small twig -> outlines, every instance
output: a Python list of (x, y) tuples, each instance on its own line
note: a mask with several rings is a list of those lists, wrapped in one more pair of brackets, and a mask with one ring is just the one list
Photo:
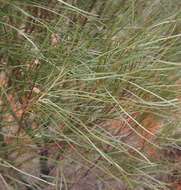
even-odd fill
[(49, 185), (54, 186), (55, 186), (55, 184), (50, 182), (47, 182), (47, 181), (40, 178), (36, 176), (30, 174), (24, 171), (19, 169), (12, 165), (8, 162), (4, 160), (0, 159), (1, 163), (3, 161), (7, 168), (10, 168), (20, 173), (25, 175), (26, 176), (30, 177), (37, 180)]
[[(10, 187), (7, 183), (3, 176), (0, 174), (0, 177), (4, 185), (4, 187), (6, 187), (7, 190), (12, 190), (12, 188), (10, 188)], [(2, 186), (0, 187), (2, 188)], [(4, 190), (6, 189), (3, 189)]]

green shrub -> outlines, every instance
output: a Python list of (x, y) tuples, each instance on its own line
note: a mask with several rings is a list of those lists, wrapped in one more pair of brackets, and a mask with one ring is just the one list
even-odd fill
[(0, 116), (1, 120), (0, 131), (0, 149), (1, 153), (0, 176), (0, 183), (1, 189), (35, 190), (44, 189), (70, 189), (74, 190), (79, 189), (144, 189), (156, 190), (177, 188), (176, 186), (180, 177), (180, 98), (181, 93), (180, 72), (181, 65), (180, 58), (181, 38), (180, 29), (181, 13), (179, 9), (180, 0), (98, 0), (70, 0), (66, 1), (58, 0), (39, 1), (33, 0), (1, 0), (0, 11)]

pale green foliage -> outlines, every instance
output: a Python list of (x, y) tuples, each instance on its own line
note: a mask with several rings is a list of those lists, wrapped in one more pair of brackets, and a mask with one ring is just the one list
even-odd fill
[[(44, 189), (50, 187), (54, 189), (76, 189), (76, 185), (93, 172), (98, 173), (97, 181), (107, 184), (101, 189), (110, 189), (109, 179), (120, 185), (124, 182), (126, 187), (134, 189), (143, 187), (152, 190), (168, 189), (171, 182), (161, 178), (163, 172), (166, 177), (179, 167), (179, 161), (174, 163), (165, 157), (163, 152), (169, 148), (179, 150), (180, 142), (180, 106), (181, 46), (180, 39), (181, 19), (180, 4), (179, 0), (93, 0), (64, 1), (60, 0), (41, 1), (35, 0), (8, 0), (2, 2), (0, 6), (0, 74), (1, 96), (1, 134), (0, 138), (1, 146), (1, 163), (0, 171), (4, 180), (11, 189)], [(27, 149), (32, 152), (34, 160), (39, 161), (40, 173), (32, 172), (37, 166), (32, 166), (32, 171), (17, 165), (21, 156), (20, 149)], [(107, 123), (117, 119), (133, 132), (133, 139), (124, 140), (124, 132), (114, 134), (111, 125), (106, 128)], [(160, 156), (159, 160), (150, 156), (145, 149), (140, 149), (133, 141), (138, 141), (138, 138), (144, 140), (149, 148), (155, 148)], [(14, 139), (11, 144), (6, 143), (7, 130), (3, 131), (9, 124), (19, 129), (17, 133), (13, 133)], [(154, 118), (155, 126), (158, 122), (161, 127), (155, 132), (144, 120), (149, 117)], [(20, 104), (20, 117), (14, 108), (8, 96), (13, 96), (14, 104)], [(70, 170), (81, 172), (73, 183), (69, 174)], [(7, 121), (3, 118), (7, 115), (13, 118)], [(57, 151), (51, 150), (57, 145)], [(27, 138), (31, 139), (28, 141), (21, 141)], [(177, 178), (181, 175), (178, 170)], [(55, 172), (46, 172), (51, 169)], [(42, 177), (41, 173), (48, 176)], [(49, 149), (49, 153), (45, 152)]]

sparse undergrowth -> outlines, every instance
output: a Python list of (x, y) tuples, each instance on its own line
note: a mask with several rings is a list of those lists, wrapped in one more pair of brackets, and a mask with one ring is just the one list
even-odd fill
[(180, 115), (181, 83), (180, 79), (181, 73), (181, 21), (180, 0), (56, 0), (0, 0), (0, 122), (0, 189), (5, 190), (96, 190), (167, 190), (181, 189), (181, 119)]

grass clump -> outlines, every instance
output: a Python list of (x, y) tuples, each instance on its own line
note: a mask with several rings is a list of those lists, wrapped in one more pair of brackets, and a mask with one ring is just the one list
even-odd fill
[(181, 13), (179, 9), (180, 0), (148, 0), (144, 1), (104, 0), (79, 1), (71, 0), (66, 1), (58, 0), (41, 1), (31, 0), (5, 0), (0, 4), (0, 85), (1, 89), (0, 110), (1, 123), (0, 128), (0, 149), (1, 153), (0, 172), (0, 181), (1, 189), (44, 190), (57, 189), (100, 189), (105, 190), (116, 189), (138, 189), (161, 190), (179, 188), (180, 180), (180, 95), (180, 47), (180, 29)]

